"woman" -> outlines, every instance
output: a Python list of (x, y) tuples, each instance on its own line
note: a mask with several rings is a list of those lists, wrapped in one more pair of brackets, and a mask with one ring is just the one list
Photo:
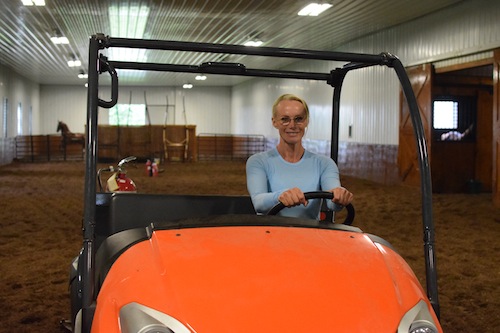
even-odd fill
[(265, 214), (275, 205), (279, 202), (290, 208), (281, 210), (280, 215), (314, 219), (318, 219), (321, 204), (321, 200), (312, 200), (310, 204), (305, 198), (304, 192), (317, 191), (328, 191), (335, 194), (330, 208), (337, 210), (350, 203), (354, 195), (346, 189), (341, 187), (338, 168), (334, 161), (326, 156), (315, 154), (306, 150), (301, 143), (309, 122), (309, 110), (305, 101), (293, 94), (286, 94), (279, 97), (273, 105), (272, 121), (273, 125), (279, 132), (280, 139), (278, 145), (272, 150), (256, 154), (249, 158), (246, 165), (247, 185), (255, 209), (258, 214)]

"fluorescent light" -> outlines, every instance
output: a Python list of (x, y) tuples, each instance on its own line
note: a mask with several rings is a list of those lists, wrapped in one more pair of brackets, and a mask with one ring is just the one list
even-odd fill
[(244, 42), (244, 46), (258, 47), (262, 45), (264, 43), (260, 40), (250, 40), (245, 43)]
[(56, 44), (69, 44), (69, 41), (67, 37), (61, 37), (55, 36), (50, 38), (53, 43)]
[(183, 85), (184, 90), (185, 89), (189, 89), (193, 88), (193, 85), (188, 83), (187, 83)]
[(330, 4), (324, 3), (320, 4), (316, 3), (310, 3), (299, 11), (298, 14), (300, 16), (317, 16), (323, 12), (324, 11), (328, 9), (333, 6)]
[(139, 49), (123, 48), (117, 47), (109, 49), (109, 58), (115, 61), (135, 62), (147, 62), (147, 54), (146, 49)]
[(81, 66), (81, 61), (77, 59), (72, 59), (74, 60), (69, 60), (67, 63), (69, 67), (77, 67)]
[(194, 78), (197, 80), (199, 80), (203, 81), (207, 79), (208, 78), (204, 75), (198, 75)]
[(144, 33), (149, 16), (150, 8), (144, 5), (139, 6), (137, 5), (131, 5), (124, 4), (120, 5), (111, 5), (108, 9), (111, 36), (115, 37), (130, 38), (136, 38), (140, 39), (144, 37)]
[(45, 1), (43, 0), (22, 0), (23, 5), (26, 6), (34, 6), (32, 5), (39, 6), (45, 6)]
[(85, 72), (81, 72), (78, 74), (78, 78), (83, 79), (84, 79), (88, 78), (88, 74), (84, 73)]
[[(145, 29), (149, 18), (150, 8), (144, 5), (130, 5), (126, 4), (112, 5), (108, 7), (108, 12), (110, 28), (110, 34), (113, 37), (128, 38), (135, 38), (139, 39), (144, 38)], [(122, 61), (130, 61), (147, 62), (147, 54), (145, 49), (115, 48), (109, 48), (109, 58), (113, 60)]]

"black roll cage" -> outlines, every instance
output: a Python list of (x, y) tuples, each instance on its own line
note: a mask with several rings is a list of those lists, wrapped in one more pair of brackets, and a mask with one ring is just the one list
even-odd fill
[[(389, 53), (384, 53), (377, 55), (265, 47), (248, 47), (237, 45), (137, 39), (115, 38), (96, 33), (89, 40), (89, 61), (86, 138), (86, 148), (83, 231), (82, 266), (82, 332), (90, 331), (95, 305), (95, 241), (96, 201), (97, 139), (98, 107), (110, 108), (116, 104), (118, 99), (118, 77), (115, 69), (128, 69), (230, 75), (277, 78), (304, 79), (324, 81), (333, 87), (331, 150), (331, 158), (337, 162), (339, 141), (338, 137), (341, 87), (346, 74), (352, 70), (378, 65), (386, 66), (395, 70), (407, 101), (416, 139), (421, 182), (422, 215), (427, 294), (437, 316), (439, 317), (439, 309), (436, 262), (434, 245), (435, 239), (432, 212), (432, 188), (427, 146), (416, 98), (405, 69), (397, 57)], [(100, 54), (99, 50), (115, 47), (194, 52), (233, 54), (302, 59), (334, 61), (346, 61), (345, 65), (340, 68), (336, 68), (327, 73), (321, 73), (275, 70), (248, 69), (242, 64), (209, 62), (198, 65), (187, 65), (112, 61)], [(111, 99), (108, 101), (98, 98), (99, 84), (99, 75), (107, 71), (111, 77)]]

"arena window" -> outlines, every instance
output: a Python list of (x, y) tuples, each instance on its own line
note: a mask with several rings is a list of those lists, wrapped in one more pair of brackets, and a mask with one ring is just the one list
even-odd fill
[(433, 139), (439, 141), (475, 141), (475, 136), (476, 108), (476, 97), (466, 96), (448, 96), (436, 98), (433, 102), (432, 126), (433, 130)]
[(118, 104), (109, 110), (109, 124), (118, 126), (122, 125), (129, 126), (142, 126), (146, 125), (146, 104)]

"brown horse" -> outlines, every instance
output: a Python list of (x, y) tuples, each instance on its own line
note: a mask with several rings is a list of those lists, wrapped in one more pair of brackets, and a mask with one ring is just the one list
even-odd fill
[(81, 144), (83, 148), (85, 143), (85, 138), (84, 134), (80, 133), (74, 133), (70, 131), (66, 123), (62, 122), (63, 121), (58, 121), (57, 132), (61, 131), (62, 139), (61, 138), (61, 143), (62, 149), (65, 149), (67, 145), (72, 144)]

